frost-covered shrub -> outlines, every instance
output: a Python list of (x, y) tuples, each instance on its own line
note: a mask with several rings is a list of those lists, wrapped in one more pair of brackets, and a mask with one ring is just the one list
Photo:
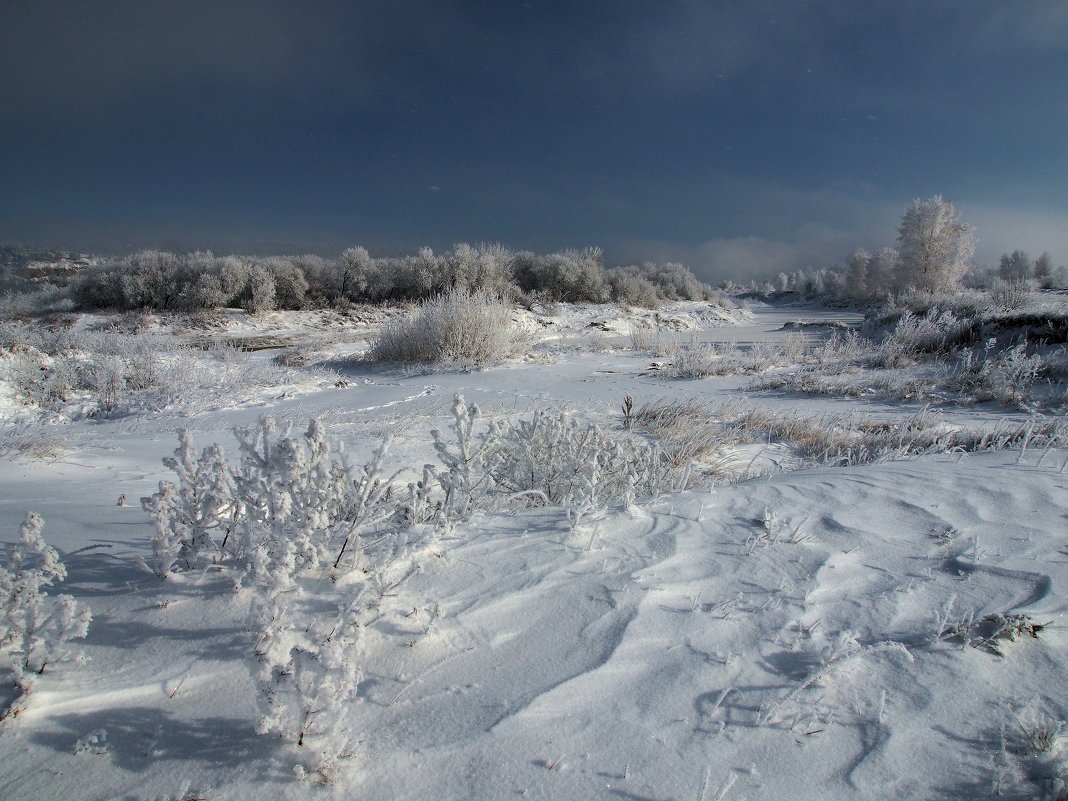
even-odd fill
[(617, 303), (633, 306), (656, 309), (659, 303), (657, 288), (654, 284), (640, 273), (637, 268), (619, 268), (607, 271), (607, 278), (611, 293), (612, 300)]
[(161, 482), (158, 493), (142, 499), (143, 508), (153, 515), (157, 533), (153, 540), (153, 564), (140, 560), (142, 566), (164, 578), (177, 569), (191, 569), (209, 558), (244, 569), (243, 583), (272, 586), (319, 568), (334, 570), (357, 563), (364, 550), (363, 535), (396, 515), (396, 505), (390, 497), (396, 474), (388, 476), (382, 471), (389, 441), (378, 447), (367, 464), (355, 466), (331, 448), (323, 426), (313, 419), (303, 436), (293, 436), (291, 426), (280, 426), (274, 418), (263, 417), (256, 425), (235, 429), (241, 454), (239, 466), (230, 465), (219, 445), (208, 447), (196, 461), (189, 434), (182, 432), (178, 449), (164, 463), (177, 474), (177, 483)]
[(161, 359), (163, 354), (179, 350), (173, 339), (150, 333), (121, 333), (117, 331), (27, 331), (11, 326), (5, 329), (9, 337), (22, 343), (5, 354), (0, 353), (0, 364), (21, 403), (45, 409), (57, 409), (74, 396), (87, 393), (90, 413), (111, 414), (123, 407), (129, 395), (157, 386), (161, 380)]
[(362, 590), (351, 602), (339, 604), (337, 615), (325, 618), (311, 616), (297, 604), (293, 587), (262, 587), (250, 609), (249, 628), (254, 644), (253, 678), (259, 688), (258, 700), (261, 714), (256, 731), (261, 734), (277, 736), (304, 750), (304, 763), (296, 766), (296, 777), (329, 784), (339, 767), (339, 761), (351, 756), (354, 741), (347, 731), (345, 716), (357, 695), (362, 676)]
[(49, 408), (66, 400), (71, 391), (69, 371), (52, 369), (56, 361), (32, 347), (22, 346), (0, 354), (0, 370), (4, 379), (18, 402), (30, 406)]
[(424, 464), (421, 478), (406, 485), (404, 499), (397, 504), (390, 520), (391, 525), (399, 529), (407, 529), (420, 524), (428, 523), (443, 527), (450, 526), (450, 518), (446, 508), (445, 501), (436, 491), (440, 484), (439, 473), (432, 464)]
[(982, 352), (970, 350), (965, 353), (959, 368), (949, 383), (965, 400), (976, 402), (995, 400), (1005, 404), (1019, 404), (1029, 396), (1031, 387), (1045, 367), (1045, 361), (1039, 353), (1028, 355), (1028, 344), (1024, 341), (1011, 348), (997, 350), (995, 340), (990, 340)]
[(68, 641), (86, 636), (91, 618), (90, 608), (68, 595), (50, 597), (45, 589), (66, 578), (67, 572), (54, 548), (46, 544), (42, 534), (43, 522), (40, 516), (30, 512), (20, 528), (19, 541), (8, 546), (6, 562), (0, 569), (0, 661), (11, 673), (17, 696), (8, 708), (0, 713), (0, 719), (16, 715), (24, 708), (37, 676), (44, 673), (47, 667), (58, 662), (76, 660), (81, 657), (67, 648)]
[(498, 298), (482, 290), (472, 292), (456, 289), (430, 299), (411, 315), (390, 320), (372, 343), (367, 358), (373, 361), (418, 361), (463, 364), (480, 364), (499, 361), (513, 355), (519, 346), (519, 338), (508, 306)]
[(207, 448), (196, 459), (191, 435), (185, 428), (179, 431), (179, 445), (172, 456), (164, 458), (163, 463), (177, 474), (177, 483), (160, 482), (158, 493), (141, 499), (142, 507), (155, 518), (156, 536), (152, 539), (153, 563), (150, 567), (142, 558), (138, 564), (165, 579), (177, 567), (187, 570), (194, 569), (202, 557), (221, 557), (230, 544), (228, 540), (239, 517), (239, 509), (233, 473), (221, 447), (216, 444)]
[(516, 280), (523, 291), (557, 301), (577, 303), (586, 302), (602, 303), (609, 299), (609, 290), (602, 265), (603, 256), (598, 248), (587, 248), (581, 252), (570, 250), (537, 258), (531, 254), (520, 254), (515, 261), (514, 272)]
[[(688, 268), (678, 264), (646, 264), (606, 270), (602, 252), (594, 247), (542, 255), (525, 252), (515, 253), (498, 244), (459, 245), (439, 254), (424, 246), (416, 255), (375, 258), (363, 247), (348, 248), (335, 261), (313, 256), (278, 256), (263, 258), (240, 256), (216, 256), (207, 251), (179, 254), (145, 250), (118, 258), (103, 259), (80, 270), (60, 300), (80, 308), (153, 309), (190, 312), (239, 305), (252, 311), (359, 303), (418, 302), (452, 290), (485, 291), (514, 303), (535, 297), (551, 302), (600, 303), (611, 301), (653, 308), (659, 300), (702, 300), (725, 303), (708, 285), (699, 281)], [(24, 302), (11, 308), (29, 308)]]
[(642, 440), (614, 436), (593, 423), (581, 423), (566, 413), (554, 414), (543, 410), (536, 412), (531, 419), (519, 421), (502, 432), (487, 469), (496, 489), (512, 494), (521, 494), (531, 499), (539, 498), (546, 504), (574, 506), (594, 500), (601, 502), (621, 501), (627, 505), (636, 497), (652, 495), (668, 488), (675, 476), (655, 448)]
[(709, 286), (698, 281), (689, 268), (677, 263), (668, 263), (661, 265), (647, 263), (642, 266), (642, 275), (657, 287), (659, 292), (666, 298), (677, 300), (712, 300), (718, 298)]
[(999, 280), (993, 281), (989, 289), (992, 302), (1001, 309), (1012, 311), (1021, 309), (1028, 305), (1031, 297), (1031, 288), (1025, 280)]
[(922, 316), (918, 316), (907, 310), (902, 313), (891, 331), (883, 338), (878, 347), (872, 351), (869, 362), (873, 366), (895, 367), (909, 364), (922, 354), (948, 354), (971, 342), (976, 333), (976, 323), (969, 319), (958, 319), (951, 310), (939, 310), (936, 306)]
[(0, 320), (11, 320), (53, 313), (69, 312), (74, 305), (66, 288), (47, 284), (40, 286), (31, 286), (24, 289), (0, 292)]
[[(359, 554), (361, 531), (389, 519), (393, 512), (387, 496), (395, 476), (387, 477), (382, 470), (390, 441), (383, 442), (366, 465), (353, 466), (332, 451), (322, 425), (313, 419), (303, 437), (291, 437), (289, 428), (280, 428), (273, 418), (262, 418), (256, 426), (234, 429), (241, 449), (241, 466), (235, 477), (242, 511), (238, 531), (241, 553), (250, 554), (257, 550), (257, 557), (269, 566), (293, 561), (293, 573), (326, 565), (337, 569), (347, 554)], [(255, 582), (263, 572), (261, 564), (253, 559), (249, 578)]]
[[(453, 250), (437, 257), (433, 280), (435, 289), (462, 289), (472, 293), (480, 289), (498, 297), (515, 300), (519, 295), (511, 279), (511, 269), (512, 253), (499, 244), (482, 244), (474, 248), (464, 242), (454, 246)], [(429, 249), (420, 253), (425, 263), (428, 259)]]
[(782, 367), (798, 362), (804, 355), (804, 340), (798, 335), (790, 335), (778, 344), (759, 344), (747, 349), (739, 348), (735, 343), (697, 345), (680, 349), (667, 366), (661, 370), (661, 376), (669, 378), (698, 378), (716, 376), (759, 373), (775, 367)]
[(204, 351), (180, 345), (175, 339), (154, 333), (125, 333), (115, 330), (77, 332), (34, 330), (27, 326), (11, 325), (0, 328), (0, 340), (13, 343), (8, 349), (0, 344), (0, 372), (13, 389), (16, 399), (23, 404), (76, 417), (95, 415), (111, 416), (170, 408), (192, 413), (209, 407), (214, 403), (247, 397), (265, 385), (275, 387), (301, 380), (336, 381), (336, 375), (320, 369), (293, 369), (258, 359), (252, 354), (222, 344)]
[(349, 744), (342, 734), (341, 726), (346, 706), (355, 700), (359, 684), (362, 679), (360, 610), (359, 599), (340, 610), (335, 618), (298, 624), (287, 602), (276, 594), (260, 600), (253, 612), (253, 631), (256, 638), (255, 653), (259, 660), (258, 678), (262, 716), (257, 727), (260, 734), (275, 734), (299, 746), (308, 748), (317, 758), (311, 769), (318, 772), (322, 767), (321, 761), (335, 760), (345, 752)]
[(109, 416), (117, 409), (126, 384), (125, 377), (125, 364), (120, 357), (112, 355), (102, 355), (93, 359), (86, 373), (88, 380), (88, 386), (95, 399), (97, 413)]
[(444, 491), (443, 512), (450, 519), (463, 519), (468, 517), (487, 490), (489, 481), (488, 464), (495, 454), (495, 449), (501, 433), (500, 428), (491, 424), (487, 430), (476, 436), (474, 432), (475, 423), (481, 413), (476, 404), (466, 404), (462, 395), (456, 394), (454, 398), (451, 442), (445, 439), (437, 429), (431, 431), (435, 450), (444, 468), (437, 474), (437, 479)]
[(177, 309), (185, 285), (193, 279), (185, 259), (168, 252), (146, 250), (137, 252), (116, 260), (106, 260), (80, 271), (70, 285), (71, 296), (80, 308), (95, 308), (137, 309), (142, 308)]

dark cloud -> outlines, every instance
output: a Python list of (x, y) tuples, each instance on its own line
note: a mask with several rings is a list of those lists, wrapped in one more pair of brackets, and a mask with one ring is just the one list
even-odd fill
[(877, 248), (910, 198), (940, 194), (984, 208), (1041, 210), (1055, 220), (1068, 209), (1059, 177), (1067, 171), (1068, 6), (1063, 1), (934, 3), (924, 0), (746, 0), (706, 0), (502, 3), (496, 0), (263, 0), (240, 2), (193, 0), (10, 0), (0, 6), (0, 121), (6, 136), (0, 152), (0, 238), (62, 238), (81, 232), (98, 240), (230, 241), (364, 243), (392, 248), (485, 239), (539, 249), (598, 243), (621, 261), (642, 255), (695, 261), (711, 272), (744, 263), (754, 270), (844, 257), (853, 243)]

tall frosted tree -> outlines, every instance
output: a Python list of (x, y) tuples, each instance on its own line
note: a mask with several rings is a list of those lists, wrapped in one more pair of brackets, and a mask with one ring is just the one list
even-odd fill
[(858, 249), (847, 259), (846, 290), (850, 297), (856, 299), (863, 299), (869, 295), (868, 280), (868, 267), (871, 256), (864, 249)]
[(1043, 288), (1049, 288), (1053, 271), (1052, 259), (1048, 252), (1043, 252), (1035, 261), (1033, 267), (1033, 276)]
[(1033, 269), (1031, 259), (1025, 251), (1016, 250), (1009, 254), (1002, 254), (999, 265), (999, 274), (1002, 279), (1009, 281), (1020, 281), (1031, 277)]
[(875, 298), (884, 297), (889, 293), (901, 288), (900, 283), (901, 279), (898, 253), (892, 248), (887, 247), (881, 250), (870, 258), (867, 265), (867, 289), (869, 296)]
[(931, 292), (952, 291), (967, 269), (975, 248), (973, 227), (962, 222), (954, 205), (938, 195), (927, 201), (916, 200), (911, 207), (905, 210), (898, 231), (897, 247), (902, 284)]

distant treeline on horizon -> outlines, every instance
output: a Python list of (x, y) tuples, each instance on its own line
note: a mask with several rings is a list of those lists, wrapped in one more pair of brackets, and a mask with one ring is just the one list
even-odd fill
[(537, 302), (620, 303), (651, 308), (666, 300), (704, 300), (729, 305), (709, 285), (699, 281), (688, 267), (673, 263), (605, 268), (600, 249), (567, 250), (546, 255), (511, 251), (499, 245), (460, 245), (439, 254), (426, 247), (413, 256), (374, 258), (362, 247), (349, 248), (337, 260), (314, 256), (217, 256), (205, 250), (179, 254), (148, 249), (120, 257), (99, 258), (82, 266), (68, 279), (67, 292), (76, 307), (86, 309), (193, 311), (238, 307), (254, 312), (274, 310), (334, 307), (357, 303), (417, 302), (455, 288), (488, 290), (509, 301), (526, 304)]

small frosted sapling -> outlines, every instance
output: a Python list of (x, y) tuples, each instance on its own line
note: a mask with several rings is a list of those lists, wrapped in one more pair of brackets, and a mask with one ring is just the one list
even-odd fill
[(59, 662), (81, 660), (82, 656), (67, 649), (69, 640), (86, 637), (91, 619), (90, 609), (69, 595), (50, 597), (44, 589), (64, 580), (67, 572), (55, 549), (45, 543), (42, 533), (43, 521), (37, 513), (30, 512), (21, 526), (19, 541), (8, 546), (6, 564), (0, 567), (0, 663), (10, 671), (17, 695), (9, 707), (0, 714), (0, 720), (17, 715), (25, 707), (37, 677), (45, 672), (49, 665)]
[(361, 679), (362, 631), (360, 620), (361, 599), (357, 597), (351, 604), (341, 607), (334, 621), (298, 626), (286, 623), (290, 610), (283, 605), (274, 604), (267, 607), (262, 619), (267, 626), (261, 630), (256, 649), (259, 663), (256, 675), (262, 691), (260, 698), (262, 714), (257, 731), (262, 734), (275, 734), (313, 754), (312, 764), (298, 772), (303, 776), (313, 772), (325, 776), (326, 769), (351, 752), (352, 742), (344, 727), (345, 706), (355, 700)]
[(213, 551), (217, 555), (225, 549), (239, 513), (233, 472), (221, 447), (215, 444), (203, 450), (199, 458), (195, 456), (191, 434), (185, 428), (179, 432), (179, 445), (172, 455), (163, 459), (163, 463), (177, 474), (177, 483), (160, 482), (158, 493), (140, 499), (143, 509), (153, 516), (157, 535), (152, 538), (153, 558), (151, 566), (142, 558), (137, 561), (141, 567), (165, 580), (178, 566), (187, 570), (195, 569), (202, 554)]
[(409, 482), (406, 488), (406, 498), (398, 504), (393, 513), (390, 524), (401, 529), (406, 529), (419, 524), (430, 523), (442, 528), (449, 528), (443, 500), (434, 491), (438, 484), (433, 464), (423, 465), (422, 477), (417, 481)]
[(493, 455), (501, 433), (500, 428), (493, 423), (479, 435), (474, 434), (475, 424), (482, 412), (476, 404), (466, 404), (463, 396), (456, 393), (452, 410), (453, 422), (449, 427), (453, 434), (451, 443), (436, 429), (431, 431), (435, 450), (444, 468), (436, 476), (445, 493), (444, 512), (451, 519), (461, 520), (468, 518), (486, 492), (489, 482), (488, 461)]

